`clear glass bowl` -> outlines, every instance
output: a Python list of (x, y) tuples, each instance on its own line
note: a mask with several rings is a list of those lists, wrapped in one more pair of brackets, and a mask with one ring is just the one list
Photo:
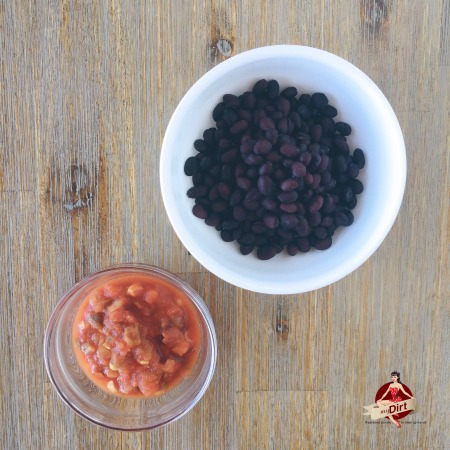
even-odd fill
[[(49, 378), (60, 397), (81, 416), (94, 423), (111, 429), (135, 431), (152, 429), (176, 420), (191, 410), (204, 394), (212, 378), (215, 369), (217, 353), (217, 342), (214, 327), (210, 313), (198, 293), (185, 282), (169, 272), (154, 266), (139, 264), (124, 264), (107, 268), (83, 279), (64, 295), (54, 310), (49, 321), (44, 338), (44, 359)], [(190, 374), (172, 389), (157, 398), (130, 398), (114, 396), (102, 390), (87, 377), (77, 362), (72, 343), (72, 331), (74, 318), (81, 303), (89, 292), (109, 280), (129, 274), (150, 275), (164, 280), (184, 292), (191, 301), (198, 313), (198, 319), (201, 332), (201, 342), (197, 360)]]

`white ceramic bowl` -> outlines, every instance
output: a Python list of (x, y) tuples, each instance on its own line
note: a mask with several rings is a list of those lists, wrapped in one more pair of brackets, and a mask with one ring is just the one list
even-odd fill
[[(401, 205), (406, 179), (406, 158), (403, 136), (395, 113), (381, 91), (362, 71), (340, 57), (321, 50), (303, 46), (281, 45), (254, 49), (237, 55), (223, 62), (208, 72), (195, 83), (178, 105), (168, 125), (163, 142), (160, 164), (160, 180), (164, 204), (170, 221), (178, 236), (188, 250), (203, 266), (222, 279), (239, 287), (262, 293), (279, 294), (302, 293), (326, 286), (344, 277), (363, 264), (380, 245), (392, 226)], [(333, 237), (333, 245), (326, 251), (315, 250), (292, 257), (283, 252), (268, 261), (259, 261), (254, 254), (241, 256), (236, 243), (223, 243), (217, 231), (192, 214), (193, 200), (186, 197), (186, 192), (192, 185), (192, 178), (184, 175), (183, 169), (186, 158), (197, 153), (192, 143), (202, 136), (204, 130), (215, 125), (211, 115), (213, 109), (225, 93), (239, 94), (251, 89), (254, 83), (261, 78), (277, 80), (282, 88), (292, 85), (297, 87), (300, 93), (324, 92), (332, 105), (338, 109), (339, 115), (334, 119), (350, 123), (353, 131), (348, 140), (352, 152), (357, 146), (365, 151), (366, 165), (358, 178), (364, 183), (364, 192), (358, 196), (358, 205), (353, 211), (356, 220), (350, 227), (338, 229)]]

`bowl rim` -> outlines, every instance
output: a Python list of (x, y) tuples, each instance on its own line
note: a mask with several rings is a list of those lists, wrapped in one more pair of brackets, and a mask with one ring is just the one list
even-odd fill
[[(214, 375), (217, 362), (217, 338), (213, 321), (207, 306), (197, 291), (185, 281), (173, 273), (160, 267), (152, 265), (139, 263), (125, 263), (111, 265), (90, 273), (75, 284), (63, 295), (55, 306), (51, 314), (44, 334), (43, 345), (43, 358), (47, 374), (54, 389), (60, 398), (67, 405), (80, 416), (90, 422), (108, 429), (120, 431), (146, 431), (166, 425), (180, 418), (189, 412), (200, 400), (208, 388)], [(140, 427), (118, 426), (109, 424), (88, 414), (82, 409), (72, 403), (58, 383), (50, 366), (50, 356), (52, 336), (55, 332), (55, 327), (61, 315), (64, 306), (73, 300), (77, 291), (91, 281), (95, 280), (102, 274), (112, 273), (124, 269), (133, 269), (149, 271), (157, 276), (168, 277), (177, 282), (189, 297), (190, 301), (194, 304), (205, 324), (207, 331), (207, 340), (211, 348), (210, 360), (205, 360), (205, 367), (209, 364), (203, 384), (193, 396), (188, 405), (172, 417), (153, 425)]]
[[(312, 47), (296, 45), (269, 45), (248, 50), (233, 56), (215, 66), (198, 79), (185, 94), (175, 109), (166, 129), (161, 148), (160, 163), (160, 183), (161, 193), (166, 213), (173, 228), (178, 237), (189, 252), (199, 263), (209, 271), (220, 278), (238, 287), (259, 293), (270, 294), (300, 294), (325, 287), (345, 277), (362, 265), (379, 247), (391, 229), (398, 215), (403, 198), (406, 183), (407, 167), (405, 144), (400, 125), (392, 107), (378, 86), (360, 69), (345, 59), (327, 51)], [(227, 269), (220, 265), (220, 261), (214, 261), (208, 256), (191, 236), (188, 229), (178, 221), (172, 208), (170, 197), (171, 189), (164, 176), (170, 166), (170, 155), (169, 142), (186, 110), (187, 106), (208, 84), (237, 67), (244, 66), (266, 58), (301, 57), (316, 61), (325, 62), (334, 67), (347, 71), (360, 83), (364, 85), (373, 98), (382, 104), (383, 111), (389, 118), (393, 141), (398, 153), (397, 181), (396, 188), (392, 193), (383, 218), (372, 231), (371, 238), (360, 251), (356, 252), (357, 257), (353, 257), (349, 262), (333, 271), (324, 284), (321, 276), (308, 283), (269, 284), (260, 281), (256, 283), (240, 274)]]

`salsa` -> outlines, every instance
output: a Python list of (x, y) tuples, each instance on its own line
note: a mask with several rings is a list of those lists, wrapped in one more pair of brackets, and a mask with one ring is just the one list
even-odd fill
[(135, 397), (147, 397), (158, 396), (171, 389), (190, 373), (197, 359), (200, 343), (200, 330), (197, 313), (194, 305), (183, 292), (165, 280), (149, 275), (125, 275), (104, 283), (89, 293), (81, 304), (76, 314), (73, 326), (73, 341), (76, 358), (84, 373), (99, 387), (107, 392), (120, 396)]

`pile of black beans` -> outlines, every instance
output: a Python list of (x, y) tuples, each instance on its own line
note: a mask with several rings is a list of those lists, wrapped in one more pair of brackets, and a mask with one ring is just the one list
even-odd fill
[(352, 129), (347, 123), (334, 121), (338, 113), (323, 93), (305, 94), (298, 95), (297, 87), (287, 87), (281, 91), (278, 81), (261, 79), (250, 90), (241, 95), (225, 94), (222, 101), (214, 108), (212, 116), (217, 126), (205, 130), (202, 138), (195, 141), (194, 146), (198, 153), (185, 161), (184, 173), (192, 178), (193, 185), (187, 192), (187, 196), (195, 200), (193, 214), (218, 230), (222, 239), (227, 242), (237, 241), (241, 253), (246, 256), (255, 250), (258, 258), (264, 260), (272, 258), (286, 247), (287, 253), (292, 256), (311, 249), (326, 250), (331, 246), (333, 235), (338, 227), (348, 227), (355, 221), (352, 212), (357, 203), (357, 195), (363, 191), (363, 185), (358, 176), (365, 163), (364, 152), (357, 147), (351, 154), (347, 139)]

